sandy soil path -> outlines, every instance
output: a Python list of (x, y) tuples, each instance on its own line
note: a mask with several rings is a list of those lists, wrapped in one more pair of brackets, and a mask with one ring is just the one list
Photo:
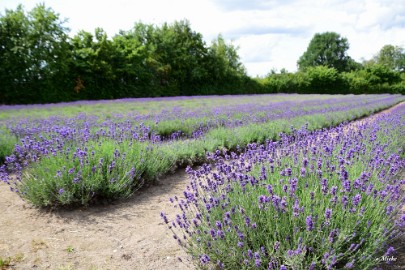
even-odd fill
[(193, 269), (192, 265), (178, 262), (177, 257), (186, 255), (172, 238), (167, 228), (160, 219), (160, 212), (173, 213), (175, 209), (169, 202), (169, 197), (175, 194), (181, 195), (188, 181), (186, 173), (182, 170), (164, 179), (164, 184), (161, 183), (138, 192), (128, 200), (119, 202), (106, 206), (99, 206), (72, 211), (65, 210), (54, 212), (36, 209), (20, 199), (18, 195), (9, 191), (9, 187), (5, 183), (0, 183), (0, 258), (12, 257), (10, 269), (129, 269)]
[[(177, 212), (169, 202), (169, 198), (175, 195), (180, 196), (188, 183), (188, 178), (183, 169), (173, 175), (166, 177), (158, 184), (142, 190), (134, 194), (130, 199), (105, 206), (99, 206), (71, 211), (64, 210), (54, 211), (40, 210), (21, 200), (18, 195), (9, 191), (9, 187), (0, 181), (0, 259), (11, 258), (9, 269), (58, 269), (62, 270), (77, 269), (89, 270), (102, 269), (138, 269), (142, 270), (193, 269), (193, 265), (186, 261), (180, 262), (176, 257), (187, 257), (184, 251), (180, 249), (175, 241), (171, 238), (171, 234), (160, 218), (160, 212), (164, 211), (169, 216), (173, 216)], [(396, 269), (401, 269), (404, 264), (396, 265)], [(393, 109), (389, 109), (380, 113), (388, 113)], [(401, 262), (405, 262), (404, 255)]]

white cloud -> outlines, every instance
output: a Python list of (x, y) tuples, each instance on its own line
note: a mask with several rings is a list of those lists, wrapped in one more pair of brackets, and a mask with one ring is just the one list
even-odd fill
[[(240, 47), (239, 54), (250, 75), (264, 75), (274, 68), (279, 70), (285, 68), (290, 71), (296, 71), (296, 62), (306, 49), (314, 34), (327, 31), (333, 31), (348, 39), (350, 46), (348, 54), (356, 60), (369, 59), (379, 51), (386, 43), (405, 47), (405, 0), (283, 0), (254, 0), (250, 1), (242, 0), (150, 0), (146, 1), (134, 0), (71, 0), (67, 1), (55, 0), (27, 0), (23, 2), (26, 10), (30, 10), (38, 3), (45, 2), (46, 6), (51, 7), (57, 12), (61, 14), (61, 18), (69, 18), (68, 26), (72, 29), (72, 34), (82, 29), (92, 32), (96, 27), (103, 27), (111, 37), (120, 30), (129, 30), (135, 22), (140, 21), (147, 23), (159, 24), (176, 20), (188, 19), (194, 31), (201, 32), (208, 44), (220, 33), (228, 40), (233, 40), (234, 44)], [(14, 9), (21, 0), (0, 0), (0, 13), (6, 8)]]

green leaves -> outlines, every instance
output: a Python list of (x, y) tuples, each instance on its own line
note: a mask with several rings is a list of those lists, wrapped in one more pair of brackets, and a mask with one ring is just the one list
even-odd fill
[(374, 59), (374, 61), (378, 64), (382, 65), (392, 70), (393, 71), (399, 71), (404, 72), (405, 70), (405, 49), (399, 46), (388, 45), (384, 45), (381, 49), (377, 55)]
[(67, 61), (69, 54), (67, 39), (68, 39), (67, 33), (68, 29), (63, 26), (64, 21), (60, 20), (58, 14), (41, 4), (36, 6), (31, 12), (25, 13), (21, 5), (15, 11), (7, 10), (4, 16), (0, 17), (0, 61), (2, 64), (0, 68), (0, 79), (5, 91), (1, 98), (9, 103), (26, 103), (41, 102), (44, 95), (49, 102), (56, 101), (60, 94), (54, 90), (65, 83), (64, 78), (68, 71)]
[(298, 61), (298, 65), (300, 70), (304, 70), (309, 67), (320, 66), (326, 66), (332, 68), (334, 68), (340, 72), (350, 70), (353, 65), (352, 62), (355, 62), (347, 55), (347, 51), (349, 48), (349, 44), (347, 39), (342, 37), (338, 34), (334, 32), (327, 32), (319, 34), (315, 34), (310, 43), (306, 52), (300, 57)]

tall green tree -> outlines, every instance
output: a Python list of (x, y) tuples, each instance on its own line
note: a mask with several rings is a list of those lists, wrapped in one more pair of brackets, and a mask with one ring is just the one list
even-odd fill
[(218, 79), (222, 79), (229, 76), (242, 76), (246, 74), (245, 68), (241, 62), (237, 51), (240, 49), (232, 44), (233, 43), (227, 44), (222, 35), (218, 35), (216, 39), (213, 40), (209, 51), (212, 57), (217, 65), (215, 70), (217, 74)]
[(30, 22), (29, 27), (29, 46), (30, 48), (28, 57), (31, 63), (31, 67), (29, 71), (33, 85), (33, 91), (39, 98), (38, 100), (42, 102), (55, 102), (61, 99), (60, 95), (65, 95), (63, 89), (66, 85), (69, 70), (68, 63), (70, 59), (70, 53), (68, 39), (68, 28), (64, 26), (65, 20), (61, 20), (58, 14), (54, 12), (51, 8), (47, 8), (44, 4), (39, 4), (27, 14)]
[(58, 100), (60, 94), (56, 88), (64, 86), (66, 75), (68, 72), (69, 51), (68, 34), (67, 36), (68, 28), (63, 26), (65, 21), (60, 19), (58, 14), (43, 4), (39, 4), (29, 12), (25, 13), (22, 6), (18, 6), (16, 10), (7, 10), (3, 16), (0, 16), (0, 58), (1, 62), (0, 75), (4, 90), (2, 91), (1, 97), (5, 102), (10, 103), (53, 102)]
[(6, 10), (4, 15), (0, 16), (0, 80), (2, 84), (0, 94), (0, 103), (16, 103), (24, 97), (25, 91), (30, 79), (26, 72), (30, 68), (31, 64), (28, 57), (29, 51), (28, 41), (29, 21), (21, 5), (19, 5), (16, 10)]
[(349, 48), (349, 44), (347, 39), (334, 32), (316, 33), (310, 42), (308, 47), (304, 54), (299, 58), (298, 62), (298, 66), (300, 70), (304, 70), (310, 67), (321, 66), (325, 66), (331, 68), (335, 68), (338, 72), (348, 71), (355, 68), (355, 63), (351, 57), (347, 55), (347, 51)]
[(238, 47), (226, 42), (222, 35), (218, 35), (217, 38), (212, 41), (211, 45), (208, 49), (207, 68), (210, 75), (209, 83), (218, 89), (214, 91), (226, 91), (225, 94), (232, 94), (226, 89), (231, 89), (237, 93), (240, 93), (244, 81), (247, 77), (245, 68), (240, 59), (238, 52)]
[(399, 46), (389, 45), (384, 45), (379, 52), (373, 60), (378, 64), (382, 65), (392, 70), (403, 72), (405, 71), (405, 49)]
[(77, 98), (96, 99), (115, 98), (120, 97), (118, 89), (114, 87), (116, 82), (115, 81), (116, 76), (113, 67), (113, 59), (115, 55), (114, 47), (111, 40), (109, 40), (105, 31), (101, 28), (95, 28), (94, 35), (85, 31), (81, 31), (74, 36), (71, 41), (73, 52), (72, 52), (71, 79), (74, 81), (75, 85), (73, 89), (76, 93)]
[(154, 75), (150, 64), (152, 58), (153, 46), (150, 42), (151, 41), (154, 29), (153, 25), (137, 22), (131, 30), (127, 31), (120, 31), (113, 39), (112, 46), (114, 46), (114, 50), (113, 65), (117, 82), (117, 87), (119, 87), (121, 95), (130, 97), (149, 96), (155, 96), (154, 91), (155, 87), (153, 84)]
[[(154, 31), (153, 39), (154, 49), (150, 59), (150, 64), (156, 68), (156, 73), (159, 77), (160, 86), (165, 86), (172, 91), (174, 95), (190, 95), (204, 82), (207, 77), (207, 73), (204, 64), (205, 58), (207, 54), (207, 50), (201, 34), (192, 30), (189, 21), (188, 20), (177, 21), (172, 24), (165, 23)], [(165, 95), (168, 93), (161, 93)]]

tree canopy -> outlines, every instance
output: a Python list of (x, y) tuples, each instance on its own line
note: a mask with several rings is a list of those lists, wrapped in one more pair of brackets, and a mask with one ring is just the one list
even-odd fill
[[(67, 78), (69, 57), (69, 48), (67, 30), (64, 23), (54, 11), (40, 4), (26, 14), (21, 5), (15, 10), (6, 10), (5, 15), (0, 17), (0, 80), (3, 86), (0, 96), (3, 100), (17, 102), (25, 99), (30, 100), (39, 100), (44, 94), (49, 101), (57, 101), (59, 93), (54, 92), (57, 88), (62, 86), (67, 82), (62, 78)], [(46, 92), (42, 89), (47, 89), (52, 85), (54, 90)]]
[(96, 28), (94, 32), (80, 31), (70, 39), (68, 34), (69, 29), (64, 26), (65, 22), (59, 18), (59, 14), (41, 4), (26, 13), (21, 5), (15, 10), (6, 10), (5, 14), (0, 16), (0, 79), (2, 83), (2, 90), (0, 94), (0, 103), (37, 103), (63, 101), (82, 99), (104, 99), (130, 97), (191, 95), (206, 94), (232, 94), (240, 90), (249, 79), (239, 58), (236, 47), (228, 43), (220, 36), (209, 45), (205, 43), (201, 34), (191, 29), (190, 21), (184, 20), (159, 26), (137, 22), (129, 31), (121, 31), (110, 39), (102, 28)]
[(405, 71), (405, 49), (399, 46), (390, 45), (386, 45), (381, 48), (381, 49), (377, 55), (375, 56), (373, 60), (378, 64), (382, 65), (392, 70), (403, 72)]
[(338, 33), (333, 32), (316, 33), (311, 40), (307, 49), (302, 56), (298, 59), (298, 65), (300, 70), (304, 70), (309, 67), (322, 66), (333, 68), (340, 72), (352, 70), (354, 66), (354, 61), (351, 57), (347, 55), (347, 51), (349, 48), (349, 44), (347, 38), (341, 37)]

